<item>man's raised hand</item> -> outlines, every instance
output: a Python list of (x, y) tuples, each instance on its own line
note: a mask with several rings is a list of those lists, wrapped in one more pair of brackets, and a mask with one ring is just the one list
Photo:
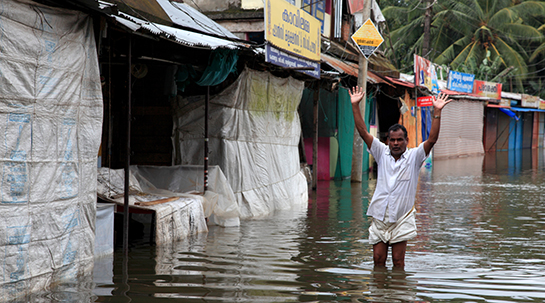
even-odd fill
[(356, 104), (360, 102), (365, 94), (362, 87), (357, 86), (351, 88), (353, 89), (349, 90), (349, 94), (351, 98), (351, 102), (352, 104)]
[(434, 108), (440, 110), (447, 104), (452, 101), (452, 99), (448, 99), (448, 95), (444, 93), (439, 93), (437, 97), (432, 99), (433, 105)]

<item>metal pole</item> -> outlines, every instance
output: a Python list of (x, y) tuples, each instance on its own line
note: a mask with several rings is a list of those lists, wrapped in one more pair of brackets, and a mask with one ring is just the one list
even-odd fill
[(318, 161), (317, 157), (318, 147), (318, 140), (319, 136), (318, 129), (319, 124), (318, 117), (318, 112), (320, 93), (320, 83), (317, 79), (315, 87), (313, 102), (313, 136), (313, 158), (312, 181), (312, 188), (315, 189), (317, 188), (317, 181)]
[(127, 99), (126, 125), (127, 129), (126, 134), (126, 154), (125, 169), (124, 192), (124, 207), (123, 250), (125, 256), (128, 256), (128, 249), (129, 227), (129, 197), (130, 187), (129, 183), (130, 175), (130, 156), (131, 150), (130, 145), (131, 123), (131, 116), (132, 80), (131, 72), (132, 62), (132, 36), (133, 35), (129, 34), (128, 57), (128, 101)]
[(206, 98), (205, 99), (204, 130), (205, 134), (203, 135), (205, 136), (204, 141), (204, 188), (203, 192), (207, 192), (206, 191), (208, 187), (208, 167), (209, 161), (208, 157), (209, 151), (209, 127), (208, 123), (209, 117), (209, 105), (210, 93), (209, 86), (207, 86)]

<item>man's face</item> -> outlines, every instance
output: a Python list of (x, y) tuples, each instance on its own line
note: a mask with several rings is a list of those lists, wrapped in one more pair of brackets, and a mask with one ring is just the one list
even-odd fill
[(391, 155), (396, 159), (398, 159), (405, 151), (407, 147), (408, 141), (408, 140), (405, 136), (403, 130), (399, 129), (395, 131), (390, 131), (388, 140), (388, 144), (390, 149)]

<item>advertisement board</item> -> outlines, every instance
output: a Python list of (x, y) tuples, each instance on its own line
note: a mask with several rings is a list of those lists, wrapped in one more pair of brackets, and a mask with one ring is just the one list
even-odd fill
[(420, 86), (426, 87), (430, 91), (436, 95), (439, 91), (437, 76), (435, 68), (435, 65), (428, 60), (415, 54), (414, 59), (415, 85)]

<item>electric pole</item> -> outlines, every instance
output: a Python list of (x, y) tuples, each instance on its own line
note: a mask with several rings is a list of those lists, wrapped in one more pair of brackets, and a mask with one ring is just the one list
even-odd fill
[[(364, 142), (355, 128), (354, 130), (354, 135), (353, 152), (352, 161), (351, 178), (351, 182), (362, 182), (362, 179)], [(367, 76), (368, 62), (366, 58), (360, 52), (359, 58), (358, 86), (362, 87), (363, 91), (366, 92)], [(371, 0), (363, 0), (362, 19), (364, 23), (370, 18), (371, 6)], [(360, 107), (360, 111), (365, 120), (365, 111), (367, 94), (365, 94), (362, 101), (359, 106)]]

